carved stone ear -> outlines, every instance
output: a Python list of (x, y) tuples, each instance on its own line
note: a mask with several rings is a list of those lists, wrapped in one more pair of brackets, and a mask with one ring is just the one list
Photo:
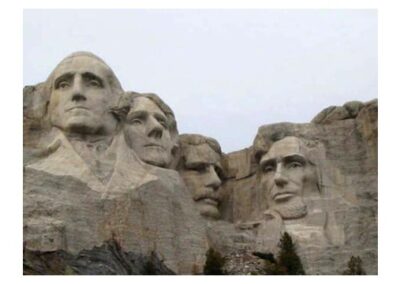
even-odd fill
[(31, 120), (35, 120), (39, 121), (43, 120), (46, 115), (48, 111), (49, 95), (46, 89), (46, 83), (43, 82), (36, 85), (24, 87), (23, 92), (23, 113), (25, 117)]
[(121, 107), (112, 107), (110, 108), (110, 112), (115, 116), (118, 121), (124, 122), (126, 119), (128, 112), (129, 114), (130, 107), (128, 106), (125, 106)]
[(174, 157), (179, 151), (179, 144), (177, 140), (173, 145), (172, 150), (171, 148), (171, 153)]
[(181, 168), (181, 150), (179, 144), (178, 139), (176, 139), (171, 150), (171, 158), (172, 156), (171, 162), (169, 166), (169, 168), (177, 170)]

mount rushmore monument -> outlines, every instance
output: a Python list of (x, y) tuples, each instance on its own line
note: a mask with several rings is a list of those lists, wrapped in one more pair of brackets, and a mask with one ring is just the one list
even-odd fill
[(323, 109), (309, 124), (281, 123), (260, 126), (249, 148), (225, 154), (217, 140), (198, 134), (180, 134), (173, 110), (156, 94), (125, 91), (112, 70), (102, 59), (89, 52), (76, 52), (63, 59), (44, 82), (24, 87), (24, 137), (23, 230), (24, 274), (202, 274), (207, 252), (211, 247), (229, 260), (226, 269), (231, 274), (244, 274), (235, 258), (257, 258), (253, 253), (277, 253), (279, 240), (284, 231), (292, 237), (307, 274), (341, 274), (351, 256), (360, 256), (367, 274), (377, 274), (377, 100), (366, 102), (353, 101)]

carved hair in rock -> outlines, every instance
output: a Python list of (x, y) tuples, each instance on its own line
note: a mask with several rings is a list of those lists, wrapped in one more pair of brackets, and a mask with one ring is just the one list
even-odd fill
[(258, 163), (263, 155), (267, 153), (270, 148), (271, 148), (272, 144), (286, 137), (291, 136), (299, 137), (299, 132), (296, 126), (298, 125), (291, 123), (276, 123), (278, 124), (273, 124), (260, 127), (256, 136), (253, 142), (254, 154), (256, 162)]
[(135, 104), (135, 100), (140, 97), (146, 98), (150, 100), (158, 106), (165, 115), (167, 119), (167, 123), (170, 134), (173, 140), (177, 140), (178, 133), (177, 124), (174, 113), (170, 107), (157, 95), (153, 93), (146, 93), (128, 92), (124, 92), (120, 98), (117, 106), (112, 109), (113, 113), (115, 113), (121, 120), (125, 120), (130, 110)]
[(53, 87), (54, 75), (55, 71), (62, 65), (66, 63), (70, 62), (75, 59), (73, 58), (80, 57), (89, 57), (94, 60), (103, 65), (108, 72), (108, 74), (106, 78), (111, 88), (113, 94), (117, 95), (121, 94), (123, 90), (119, 81), (113, 71), (101, 58), (90, 52), (83, 51), (79, 51), (71, 54), (66, 57), (57, 65), (49, 76), (46, 81), (46, 86), (48, 94), (50, 95), (54, 86)]
[(213, 138), (197, 134), (181, 134), (179, 138), (179, 142), (181, 146), (188, 145), (194, 145), (194, 146), (203, 144), (207, 143), (211, 148), (213, 150), (217, 153), (221, 155), (222, 153), (221, 148), (217, 140)]
[[(184, 168), (185, 160), (185, 150), (186, 148), (190, 148), (192, 146), (196, 146), (204, 144), (206, 144), (217, 154), (222, 158), (223, 158), (223, 154), (220, 146), (217, 140), (213, 138), (197, 134), (181, 134), (179, 137), (179, 150), (178, 161), (174, 162), (175, 166), (174, 168), (179, 169), (177, 170)], [(224, 173), (220, 173), (223, 175), (224, 177)]]

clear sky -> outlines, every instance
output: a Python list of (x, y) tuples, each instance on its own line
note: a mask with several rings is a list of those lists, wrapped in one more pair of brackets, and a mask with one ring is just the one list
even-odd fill
[(24, 58), (23, 62), (24, 86), (43, 82), (59, 61), (68, 54), (80, 50), (91, 51), (105, 60), (115, 72), (125, 90), (156, 93), (174, 110), (180, 133), (197, 133), (216, 138), (220, 143), (224, 152), (231, 152), (251, 145), (259, 126), (284, 121), (304, 123), (309, 121), (322, 109), (331, 105), (340, 105), (351, 100), (367, 101), (378, 97), (377, 18), (377, 10), (257, 10), (25, 10), (23, 28)]

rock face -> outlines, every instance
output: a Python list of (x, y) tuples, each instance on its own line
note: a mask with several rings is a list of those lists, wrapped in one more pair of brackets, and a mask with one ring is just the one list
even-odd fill
[(215, 139), (195, 134), (187, 134), (179, 136), (179, 160), (176, 167), (183, 179), (187, 187), (191, 192), (194, 201), (198, 210), (203, 217), (207, 219), (219, 219), (220, 215), (218, 207), (220, 203), (219, 193), (222, 181), (224, 179), (223, 168), (221, 162), (222, 155), (220, 145)]
[(301, 124), (283, 123), (261, 126), (252, 146), (226, 155), (215, 139), (196, 134), (179, 135), (174, 113), (157, 95), (123, 91), (111, 68), (102, 60), (91, 53), (77, 52), (63, 59), (45, 82), (24, 88), (24, 274), (123, 274), (127, 275), (152, 274), (202, 274), (208, 248), (213, 248), (226, 258), (225, 271), (230, 274), (263, 274), (263, 261), (256, 256), (277, 254), (280, 235), (286, 231), (292, 236), (307, 274), (342, 274), (351, 256), (360, 256), (367, 274), (377, 274), (377, 100), (365, 103), (355, 101), (325, 109), (309, 123)]
[[(238, 228), (254, 232), (256, 244), (251, 248), (254, 250), (276, 252), (276, 245), (283, 230), (289, 232), (297, 244), (299, 253), (307, 274), (339, 274), (345, 269), (350, 256), (360, 256), (368, 274), (377, 274), (377, 100), (362, 105), (356, 104), (358, 112), (354, 118), (338, 116), (336, 120), (329, 121), (317, 119), (313, 123), (303, 124), (282, 123), (260, 127), (253, 147), (226, 155), (228, 167), (231, 173), (222, 190), (225, 196), (229, 196), (222, 208), (222, 215), (232, 223), (239, 224)], [(280, 137), (293, 136), (306, 141), (312, 149), (313, 158), (319, 181), (320, 195), (305, 197), (307, 213), (304, 217), (283, 220), (268, 213), (268, 202), (265, 189), (260, 185), (258, 164), (255, 158), (263, 147), (268, 155), (274, 140), (279, 141)], [(254, 160), (247, 157), (253, 154)]]
[(49, 252), (33, 251), (24, 248), (24, 275), (46, 275), (50, 274), (55, 275), (145, 275), (171, 275), (175, 273), (166, 267), (164, 263), (160, 261), (157, 255), (153, 254), (149, 256), (145, 256), (131, 252), (127, 252), (123, 251), (120, 245), (114, 240), (109, 240), (99, 247), (95, 247), (90, 250), (83, 250), (76, 256), (62, 250)]
[(113, 237), (119, 242), (123, 250), (138, 253), (146, 256), (154, 252), (158, 253), (164, 261), (165, 265), (177, 273), (190, 274), (201, 270), (203, 264), (206, 247), (205, 231), (198, 213), (193, 210), (194, 206), (190, 196), (186, 193), (179, 177), (168, 172), (159, 174), (159, 179), (151, 181), (133, 191), (107, 196), (93, 190), (80, 180), (70, 176), (59, 176), (32, 169), (26, 168), (24, 172), (24, 238), (26, 249), (37, 250), (48, 252), (62, 250), (75, 254), (85, 249), (90, 249)]
[[(208, 248), (205, 223), (197, 212), (191, 195), (177, 172), (166, 168), (167, 163), (159, 163), (157, 153), (165, 155), (167, 161), (172, 159), (172, 146), (177, 132), (172, 111), (156, 95), (138, 94), (134, 96), (136, 104), (129, 100), (127, 105), (118, 80), (108, 66), (100, 59), (91, 53), (79, 52), (66, 57), (53, 71), (46, 82), (24, 89), (24, 246), (27, 250), (44, 253), (64, 251), (68, 255), (76, 256), (84, 250), (91, 250), (102, 245), (110, 239), (116, 240), (123, 251), (149, 257), (155, 252), (168, 268), (179, 274), (198, 274), (204, 265), (205, 255)], [(144, 160), (134, 151), (136, 147), (143, 147), (146, 151), (148, 160)], [(130, 139), (135, 131), (135, 146)]]

